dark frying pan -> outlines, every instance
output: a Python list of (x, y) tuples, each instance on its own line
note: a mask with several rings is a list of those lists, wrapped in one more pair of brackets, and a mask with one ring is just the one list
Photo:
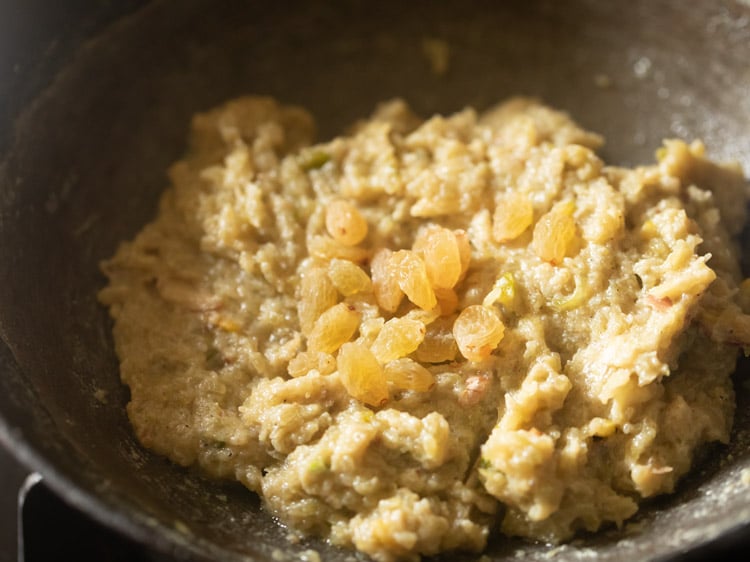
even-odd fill
[[(128, 391), (119, 384), (107, 317), (94, 298), (103, 281), (96, 264), (153, 215), (158, 194), (165, 185), (165, 169), (183, 150), (190, 115), (242, 93), (263, 93), (306, 106), (318, 116), (322, 137), (334, 134), (388, 96), (403, 95), (423, 114), (452, 111), (470, 104), (481, 108), (515, 93), (534, 95), (566, 110), (585, 125), (606, 135), (605, 158), (623, 165), (649, 161), (663, 136), (704, 139), (715, 158), (739, 160), (750, 171), (750, 4), (744, 1), (682, 2), (675, 0), (540, 2), (291, 2), (168, 0), (43, 2), (38, 0), (0, 8), (0, 386), (0, 438), (23, 462), (40, 471), (57, 493), (105, 523), (168, 554), (209, 560), (271, 560), (276, 550), (292, 555), (312, 547), (326, 560), (343, 561), (350, 555), (315, 540), (290, 546), (285, 531), (262, 512), (257, 499), (238, 485), (209, 481), (145, 451), (134, 440), (123, 411)], [(742, 479), (750, 475), (750, 452), (747, 378), (740, 372), (736, 378), (740, 404), (732, 445), (707, 449), (694, 475), (681, 485), (678, 494), (650, 503), (632, 526), (583, 538), (559, 550), (554, 559), (636, 560), (677, 556), (689, 549), (712, 553), (715, 538), (739, 540), (750, 521), (750, 488)], [(450, 45), (450, 67), (444, 76), (433, 75), (421, 49), (424, 38), (440, 38)], [(512, 558), (520, 548), (530, 560), (548, 555), (549, 547), (499, 539), (490, 544), (492, 560)], [(443, 560), (476, 560), (476, 556), (449, 556)]]

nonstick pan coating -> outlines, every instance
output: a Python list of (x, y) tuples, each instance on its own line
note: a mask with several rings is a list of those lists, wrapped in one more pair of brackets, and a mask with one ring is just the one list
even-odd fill
[[(621, 164), (649, 163), (662, 137), (703, 138), (714, 158), (738, 160), (750, 171), (750, 6), (745, 2), (603, 1), (407, 2), (268, 2), (176, 0), (130, 2), (70, 2), (66, 11), (43, 2), (18, 3), (16, 36), (23, 64), (2, 67), (0, 113), (0, 438), (28, 465), (40, 471), (60, 495), (103, 522), (167, 554), (199, 560), (270, 560), (314, 548), (326, 561), (347, 561), (352, 554), (313, 540), (290, 544), (285, 530), (262, 511), (258, 499), (238, 485), (211, 481), (143, 450), (134, 439), (123, 410), (129, 395), (119, 381), (107, 315), (94, 296), (104, 281), (97, 264), (153, 216), (167, 166), (184, 151), (190, 115), (244, 93), (268, 94), (309, 108), (319, 120), (321, 139), (336, 134), (382, 99), (401, 95), (423, 114), (454, 111), (470, 104), (481, 109), (511, 94), (533, 95), (572, 114), (581, 124), (606, 135), (605, 160)], [(742, 365), (736, 379), (739, 407), (732, 445), (707, 449), (696, 470), (672, 496), (649, 503), (633, 525), (583, 538), (558, 550), (554, 560), (638, 560), (715, 553), (714, 537), (737, 541), (750, 521), (750, 452), (747, 378)], [(490, 542), (490, 560), (513, 559), (520, 551), (529, 559), (545, 559), (550, 547), (499, 538)], [(425, 39), (441, 39), (451, 47), (447, 74), (434, 75), (421, 48)], [(57, 26), (34, 27), (34, 9), (40, 18), (56, 18)], [(477, 560), (477, 555), (450, 555), (441, 560)]]

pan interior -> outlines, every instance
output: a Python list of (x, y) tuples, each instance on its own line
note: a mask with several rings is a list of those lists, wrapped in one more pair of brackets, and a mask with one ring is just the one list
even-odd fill
[[(0, 168), (0, 366), (0, 407), (5, 421), (2, 433), (26, 460), (38, 466), (63, 495), (111, 524), (166, 551), (178, 551), (199, 558), (231, 560), (247, 555), (270, 560), (278, 548), (293, 555), (314, 547), (326, 560), (343, 561), (351, 555), (314, 540), (290, 545), (286, 531), (264, 514), (257, 499), (238, 485), (208, 481), (143, 450), (135, 442), (124, 413), (128, 391), (120, 385), (107, 316), (94, 297), (104, 282), (97, 264), (153, 216), (168, 165), (184, 151), (190, 115), (244, 93), (266, 94), (308, 108), (318, 118), (320, 139), (335, 135), (383, 99), (402, 96), (421, 114), (452, 112), (470, 104), (481, 109), (513, 94), (532, 95), (566, 111), (586, 127), (607, 137), (603, 158), (620, 165), (650, 162), (663, 137), (702, 138), (714, 159), (737, 159), (750, 171), (750, 7), (740, 2), (697, 3), (686, 11), (681, 2), (638, 0), (625, 5), (582, 0), (571, 3), (509, 1), (458, 3), (406, 2), (224, 2), (221, 6), (200, 0), (166, 0), (149, 3), (84, 43), (63, 70), (46, 69), (49, 86), (21, 113)], [(739, 406), (733, 445), (708, 450), (696, 474), (685, 482), (676, 495), (652, 502), (631, 526), (579, 540), (558, 550), (556, 559), (630, 560), (667, 555), (703, 542), (750, 519), (745, 480), (750, 472), (748, 392), (742, 364), (737, 379)], [(549, 547), (502, 539), (491, 543), (488, 554), (492, 560), (547, 553)], [(449, 45), (449, 66), (444, 75), (432, 72), (423, 42), (437, 39)], [(450, 555), (449, 560), (473, 560), (477, 557)]]

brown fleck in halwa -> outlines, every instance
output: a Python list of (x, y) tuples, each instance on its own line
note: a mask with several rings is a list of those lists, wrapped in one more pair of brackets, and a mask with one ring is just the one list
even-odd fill
[(99, 295), (112, 314), (122, 377), (133, 395), (127, 411), (141, 443), (183, 465), (197, 465), (213, 476), (238, 480), (262, 496), (269, 510), (290, 526), (358, 549), (383, 562), (456, 549), (481, 551), (491, 531), (555, 542), (629, 518), (643, 498), (672, 491), (702, 443), (728, 440), (735, 403), (730, 379), (738, 346), (750, 344), (749, 285), (741, 280), (735, 238), (744, 224), (745, 181), (738, 167), (708, 161), (699, 142), (666, 141), (654, 165), (630, 169), (606, 166), (594, 151), (602, 141), (560, 113), (529, 100), (514, 99), (481, 115), (470, 109), (420, 122), (401, 100), (385, 104), (347, 136), (312, 146), (313, 120), (304, 110), (249, 96), (193, 118), (189, 153), (170, 169), (171, 187), (164, 193), (157, 218), (102, 266), (111, 283)]

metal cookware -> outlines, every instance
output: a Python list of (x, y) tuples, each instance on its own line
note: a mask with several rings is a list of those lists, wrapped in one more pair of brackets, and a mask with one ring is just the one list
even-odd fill
[[(184, 151), (190, 115), (244, 93), (268, 94), (309, 108), (319, 120), (321, 137), (334, 135), (386, 97), (403, 96), (422, 114), (453, 111), (468, 105), (482, 108), (512, 94), (533, 95), (570, 112), (580, 123), (607, 136), (604, 158), (623, 165), (650, 161), (662, 137), (702, 138), (716, 159), (737, 159), (750, 171), (750, 5), (745, 1), (682, 2), (678, 0), (576, 1), (291, 1), (124, 0), (53, 3), (34, 0), (0, 8), (0, 439), (68, 501), (112, 527), (169, 554), (199, 560), (272, 560), (314, 548), (328, 561), (346, 561), (351, 554), (315, 540), (289, 544), (286, 531), (264, 513), (257, 498), (239, 485), (211, 481), (143, 450), (134, 439), (123, 410), (129, 394), (119, 382), (107, 315), (94, 296), (103, 283), (97, 264), (154, 215), (157, 197), (166, 184), (165, 169)], [(696, 471), (674, 495), (649, 502), (633, 526), (584, 537), (557, 550), (554, 560), (636, 560), (710, 553), (728, 541), (741, 540), (750, 522), (750, 449), (747, 375), (740, 372), (735, 379), (740, 402), (732, 445), (708, 448)], [(499, 538), (490, 542), (490, 560), (513, 559), (519, 551), (529, 559), (545, 559), (550, 547)], [(434, 72), (424, 50), (425, 41), (438, 39), (450, 47), (446, 73)], [(477, 560), (477, 555), (450, 555), (441, 560)]]

